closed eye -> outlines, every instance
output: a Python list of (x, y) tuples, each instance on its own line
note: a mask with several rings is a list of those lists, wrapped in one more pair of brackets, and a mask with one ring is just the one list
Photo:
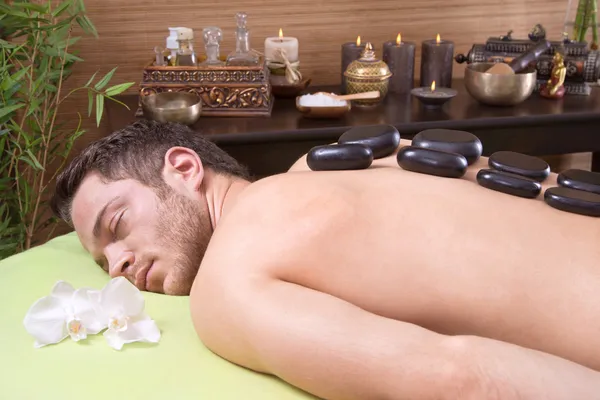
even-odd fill
[(119, 228), (121, 227), (121, 223), (123, 219), (125, 212), (125, 211), (120, 214), (116, 223), (115, 224), (113, 232), (113, 236), (114, 240), (118, 240), (117, 239), (122, 237), (123, 236), (119, 234)]

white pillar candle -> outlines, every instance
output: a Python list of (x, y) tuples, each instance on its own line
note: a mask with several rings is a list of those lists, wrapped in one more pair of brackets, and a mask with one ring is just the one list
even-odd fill
[(283, 60), (275, 54), (277, 49), (280, 49), (284, 51), (287, 58), (291, 63), (298, 61), (298, 47), (299, 49), (298, 39), (294, 37), (284, 37), (281, 28), (279, 32), (279, 37), (268, 37), (265, 39), (264, 48), (265, 58), (270, 61), (283, 62)]

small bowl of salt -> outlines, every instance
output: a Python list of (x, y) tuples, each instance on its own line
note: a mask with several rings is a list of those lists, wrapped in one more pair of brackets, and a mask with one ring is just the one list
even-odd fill
[(308, 94), (296, 97), (296, 107), (306, 118), (340, 118), (346, 114), (351, 108), (351, 101), (336, 98), (336, 95), (322, 92), (318, 92), (314, 94)]

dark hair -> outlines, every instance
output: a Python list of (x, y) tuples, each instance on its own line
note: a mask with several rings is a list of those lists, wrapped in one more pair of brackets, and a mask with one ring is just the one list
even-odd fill
[(134, 179), (149, 187), (161, 189), (166, 185), (162, 177), (162, 170), (164, 166), (164, 156), (169, 149), (176, 146), (186, 147), (195, 151), (202, 161), (204, 167), (219, 173), (250, 180), (248, 170), (224, 151), (195, 131), (184, 125), (173, 123), (163, 123), (143, 119), (92, 143), (79, 154), (72, 161), (57, 177), (55, 192), (50, 204), (55, 215), (71, 224), (71, 209), (73, 198), (86, 175), (93, 171), (98, 172), (102, 178), (111, 181), (126, 179)]

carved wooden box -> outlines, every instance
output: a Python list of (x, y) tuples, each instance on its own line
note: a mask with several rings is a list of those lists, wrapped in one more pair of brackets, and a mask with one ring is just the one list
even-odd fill
[[(167, 91), (188, 91), (197, 93), (202, 100), (202, 117), (237, 117), (270, 116), (274, 101), (269, 80), (269, 71), (262, 56), (258, 66), (226, 66), (218, 67), (196, 66), (155, 66), (153, 62), (144, 68), (142, 81), (140, 85), (140, 96)], [(141, 103), (136, 114), (142, 116)]]

